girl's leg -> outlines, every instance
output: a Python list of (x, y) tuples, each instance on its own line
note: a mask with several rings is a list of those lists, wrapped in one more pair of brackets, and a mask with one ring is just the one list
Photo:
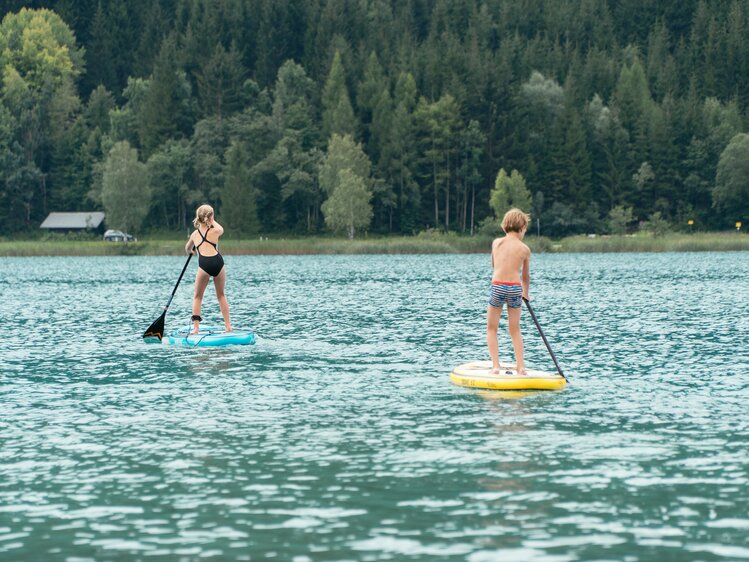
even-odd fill
[(525, 374), (523, 341), (520, 329), (520, 324), (521, 308), (512, 308), (508, 307), (508, 316), (509, 332), (511, 337), (516, 360), (516, 367), (518, 374)]
[(214, 286), (216, 291), (216, 295), (225, 324), (225, 329), (227, 332), (231, 332), (232, 328), (230, 320), (229, 306), (228, 301), (225, 295), (226, 271), (225, 266), (218, 275), (214, 279)]
[[(199, 268), (198, 268), (196, 276), (193, 301), (192, 310), (193, 316), (199, 316), (201, 311), (203, 295), (209, 281), (210, 281), (210, 277), (206, 272)], [(199, 330), (199, 321), (195, 320), (193, 322), (193, 333), (197, 333)]]
[(501, 306), (499, 307), (488, 306), (487, 313), (487, 343), (492, 363), (492, 371), (498, 374), (500, 366), (498, 354), (498, 339), (497, 337), (498, 325), (502, 310)]

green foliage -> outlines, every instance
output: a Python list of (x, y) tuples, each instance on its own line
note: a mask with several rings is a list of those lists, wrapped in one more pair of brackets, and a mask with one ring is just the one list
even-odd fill
[(489, 216), (482, 220), (477, 229), (479, 235), (494, 238), (504, 235), (504, 232), (498, 219), (493, 216)]
[(257, 197), (256, 190), (251, 180), (246, 152), (241, 144), (237, 142), (233, 142), (226, 155), (226, 170), (224, 174), (225, 181), (221, 196), (222, 201), (221, 212), (227, 227), (233, 235), (256, 235), (260, 229), (257, 213)]
[[(370, 232), (416, 233), (426, 228), (471, 233), (493, 212), (489, 199), (495, 170), (522, 170), (544, 232), (554, 236), (608, 229), (598, 209), (632, 208), (634, 216), (647, 217), (660, 211), (662, 219), (680, 225), (687, 211), (706, 230), (733, 224), (728, 214), (746, 216), (739, 160), (725, 152), (732, 138), (747, 131), (749, 107), (749, 12), (742, 2), (603, 2), (599, 0), (512, 2), (362, 2), (294, 0), (181, 0), (173, 1), (51, 0), (39, 3), (10, 2), (0, 25), (0, 217), (13, 216), (34, 229), (50, 210), (88, 209), (100, 206), (103, 166), (113, 145), (125, 140), (148, 160), (154, 194), (144, 227), (184, 225), (193, 198), (217, 204), (240, 183), (253, 187), (262, 232), (314, 232), (323, 225), (318, 167), (333, 134), (355, 138), (371, 164), (366, 186), (372, 192)], [(228, 166), (232, 142), (243, 149), (242, 165)]]
[(322, 205), (322, 210), (324, 214), (326, 225), (334, 231), (345, 230), (350, 240), (354, 238), (356, 229), (365, 229), (369, 226), (372, 216), (372, 208), (370, 203), (372, 195), (368, 188), (365, 180), (350, 169), (342, 169), (338, 175), (338, 180), (332, 193)]
[(371, 164), (361, 145), (356, 143), (350, 135), (341, 136), (335, 133), (331, 136), (328, 146), (327, 153), (320, 168), (319, 177), (320, 186), (329, 197), (340, 182), (339, 175), (342, 170), (349, 169), (356, 175), (367, 183), (370, 176)]
[(656, 211), (650, 215), (649, 219), (643, 224), (642, 229), (656, 237), (660, 237), (671, 231), (671, 226), (669, 222), (664, 219), (660, 211)]
[(505, 213), (512, 208), (518, 208), (526, 212), (531, 209), (532, 199), (531, 194), (526, 185), (525, 179), (517, 170), (513, 170), (509, 176), (503, 168), (501, 168), (496, 178), (494, 187), (491, 192), (490, 199), (490, 205), (494, 213), (495, 218), (499, 221), (503, 218)]
[(1, 115), (8, 138), (4, 161), (2, 199), (10, 213), (20, 218), (27, 226), (46, 215), (48, 203), (61, 201), (74, 209), (81, 204), (86, 191), (84, 166), (78, 154), (78, 146), (85, 133), (79, 127), (80, 101), (75, 86), (75, 80), (83, 69), (83, 50), (78, 48), (73, 32), (58, 15), (47, 9), (35, 10), (23, 8), (17, 14), (7, 13), (0, 24), (0, 71), (2, 75), (2, 105), (8, 112)]
[(340, 52), (336, 51), (333, 60), (322, 94), (322, 130), (325, 137), (335, 133), (342, 135), (356, 136), (357, 124), (346, 85), (345, 71), (341, 59)]
[(109, 228), (119, 229), (128, 232), (138, 232), (150, 208), (151, 191), (149, 185), (147, 166), (138, 161), (137, 149), (131, 148), (127, 140), (115, 143), (108, 155), (103, 167), (102, 186), (102, 200), (106, 214), (106, 223)]
[(150, 155), (160, 144), (168, 139), (181, 138), (189, 133), (191, 126), (190, 86), (183, 71), (175, 61), (179, 61), (177, 40), (175, 36), (170, 36), (165, 40), (155, 61), (149, 87), (145, 93), (141, 113), (138, 117), (140, 143), (145, 155)]
[(732, 223), (739, 219), (746, 221), (749, 216), (749, 134), (742, 133), (733, 137), (721, 155), (719, 160), (713, 193), (713, 205), (724, 215), (727, 220), (721, 221)]
[(64, 21), (53, 11), (45, 9), (35, 10), (23, 8), (16, 14), (10, 13), (5, 15), (0, 26), (0, 66), (5, 74), (13, 68), (32, 90), (39, 93), (51, 84), (56, 88), (68, 83), (82, 71), (84, 51), (78, 47), (73, 33)]
[(242, 63), (240, 52), (234, 44), (228, 51), (219, 42), (210, 57), (203, 64), (197, 74), (198, 94), (203, 115), (221, 115), (234, 113), (241, 108), (242, 92), (246, 71)]
[(533, 112), (537, 114), (539, 121), (545, 121), (553, 118), (561, 114), (564, 106), (565, 100), (564, 92), (561, 86), (554, 80), (546, 77), (538, 71), (533, 71), (528, 81), (521, 86), (521, 90), (524, 100)]
[(632, 207), (627, 207), (619, 205), (609, 211), (608, 218), (608, 227), (611, 234), (618, 235), (622, 235), (626, 233), (629, 226), (634, 221), (633, 211)]
[(152, 205), (151, 214), (156, 213), (158, 221), (165, 227), (178, 227), (185, 230), (188, 226), (188, 221), (192, 208), (203, 198), (201, 193), (191, 189), (192, 155), (189, 143), (185, 140), (176, 141), (172, 140), (160, 146), (158, 151), (151, 155), (147, 163)]
[(432, 104), (423, 96), (419, 101), (413, 114), (415, 131), (419, 140), (418, 147), (420, 154), (418, 162), (418, 172), (426, 192), (431, 187), (434, 227), (442, 222), (446, 230), (450, 228), (450, 197), (452, 174), (452, 161), (458, 146), (455, 139), (459, 124), (459, 108), (455, 99), (448, 93)]
[(322, 206), (326, 225), (333, 230), (347, 229), (349, 238), (353, 238), (355, 229), (368, 227), (372, 219), (371, 192), (372, 183), (370, 178), (371, 164), (361, 145), (356, 143), (350, 135), (340, 136), (334, 133), (329, 141), (327, 153), (321, 164), (319, 174), (319, 185), (328, 198)]

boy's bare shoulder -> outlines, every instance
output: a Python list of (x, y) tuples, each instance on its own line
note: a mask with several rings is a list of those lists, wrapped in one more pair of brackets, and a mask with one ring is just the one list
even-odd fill
[(525, 251), (527, 256), (529, 256), (531, 255), (531, 251), (529, 246), (523, 242), (521, 242), (524, 252)]
[(506, 240), (506, 237), (499, 237), (494, 239), (492, 244), (492, 248), (495, 248), (501, 244)]

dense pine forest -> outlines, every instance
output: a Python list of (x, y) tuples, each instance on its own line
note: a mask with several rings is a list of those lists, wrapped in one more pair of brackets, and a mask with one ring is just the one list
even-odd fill
[(749, 215), (749, 4), (742, 0), (63, 0), (1, 3), (0, 218), (14, 230), (36, 229), (49, 211), (106, 210), (108, 225), (136, 232), (185, 230), (198, 203), (209, 202), (234, 236), (331, 231), (410, 234), (431, 228), (469, 234), (493, 228), (493, 218), (511, 204), (532, 211), (534, 230), (550, 236), (632, 230), (644, 223), (661, 228), (710, 230), (731, 228)]

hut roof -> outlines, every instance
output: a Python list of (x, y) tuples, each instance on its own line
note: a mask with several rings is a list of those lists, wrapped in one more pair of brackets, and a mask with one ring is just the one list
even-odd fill
[(75, 229), (98, 228), (105, 218), (104, 212), (51, 212), (40, 226), (40, 228), (49, 229)]

